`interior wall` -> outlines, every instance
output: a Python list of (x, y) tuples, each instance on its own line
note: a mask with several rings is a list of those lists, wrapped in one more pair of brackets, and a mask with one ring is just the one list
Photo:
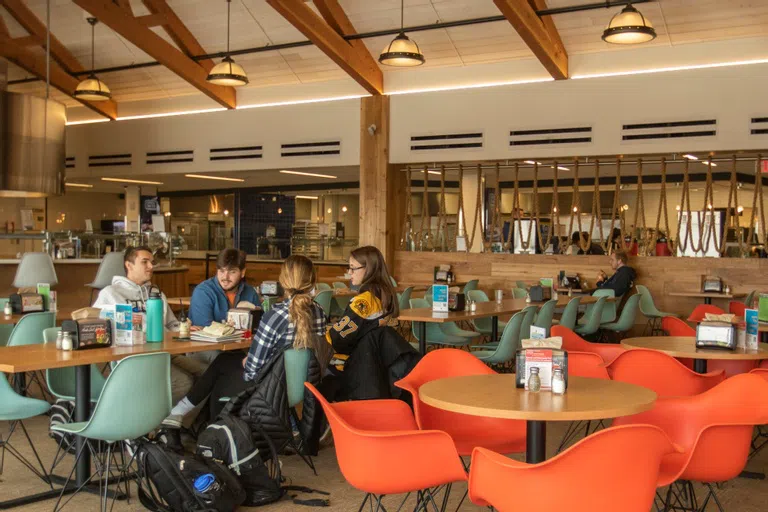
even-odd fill
[[(102, 219), (117, 219), (122, 220), (125, 214), (125, 201), (117, 194), (85, 192), (74, 192), (68, 190), (66, 194), (61, 196), (52, 196), (47, 199), (47, 230), (52, 231), (85, 231), (85, 219), (91, 219), (95, 230), (99, 230), (99, 224)], [(58, 224), (56, 220), (62, 220)]]

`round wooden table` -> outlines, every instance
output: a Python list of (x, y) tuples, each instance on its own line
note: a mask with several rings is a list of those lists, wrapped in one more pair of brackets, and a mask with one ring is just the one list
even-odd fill
[(620, 343), (627, 348), (640, 348), (660, 351), (674, 357), (694, 359), (694, 370), (699, 373), (707, 373), (707, 360), (713, 359), (724, 360), (759, 360), (768, 359), (768, 350), (759, 344), (757, 351), (740, 348), (732, 350), (724, 349), (703, 349), (695, 347), (695, 337), (667, 336), (656, 336), (652, 337), (638, 337), (625, 339)]
[(596, 420), (630, 415), (646, 411), (652, 408), (657, 396), (655, 392), (637, 385), (614, 381), (570, 376), (566, 395), (556, 395), (548, 391), (534, 393), (516, 387), (515, 375), (509, 374), (477, 375), (439, 379), (420, 386), (419, 395), (422, 402), (437, 408), (457, 413), (497, 418), (527, 420), (526, 462), (539, 463), (546, 459), (546, 421)]

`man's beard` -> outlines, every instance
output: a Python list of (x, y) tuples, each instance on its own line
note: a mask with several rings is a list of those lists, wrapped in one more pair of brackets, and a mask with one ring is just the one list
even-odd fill
[(228, 287), (224, 284), (220, 282), (219, 283), (220, 285), (225, 292), (233, 291), (238, 285), (240, 283), (229, 284), (229, 287)]

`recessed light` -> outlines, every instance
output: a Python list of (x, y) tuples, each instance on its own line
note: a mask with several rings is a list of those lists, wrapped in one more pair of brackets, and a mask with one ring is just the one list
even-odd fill
[(89, 184), (79, 183), (66, 182), (68, 183), (65, 183), (65, 186), (71, 187), (86, 188), (93, 188), (93, 185)]
[(163, 185), (163, 182), (149, 181), (118, 178), (108, 178), (102, 177), (101, 180), (103, 181), (112, 182), (125, 183), (140, 184), (159, 185)]
[(697, 157), (689, 154), (684, 154), (683, 157), (684, 158), (691, 160), (699, 160)]
[(316, 196), (298, 195), (296, 195), (295, 198), (298, 199), (303, 199), (316, 200), (319, 198)]
[(240, 182), (246, 181), (243, 179), (218, 176), (212, 176), (196, 174), (185, 174), (185, 177), (192, 178), (200, 179), (217, 180), (223, 181)]
[(717, 165), (716, 163), (708, 162), (706, 162), (702, 161), (701, 163), (705, 165), (711, 165), (712, 167), (716, 167)]
[(295, 171), (287, 170), (281, 170), (280, 173), (307, 176), (323, 178), (332, 179), (337, 179), (337, 176), (330, 175), (324, 174)]

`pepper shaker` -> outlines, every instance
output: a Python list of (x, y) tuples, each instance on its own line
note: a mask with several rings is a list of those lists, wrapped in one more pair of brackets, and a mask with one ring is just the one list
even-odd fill
[(528, 379), (528, 391), (535, 392), (539, 392), (541, 388), (541, 382), (539, 374), (539, 367), (531, 367), (530, 370), (530, 375)]
[(13, 312), (10, 302), (6, 302), (3, 309), (5, 317), (6, 316), (10, 316), (14, 313)]

